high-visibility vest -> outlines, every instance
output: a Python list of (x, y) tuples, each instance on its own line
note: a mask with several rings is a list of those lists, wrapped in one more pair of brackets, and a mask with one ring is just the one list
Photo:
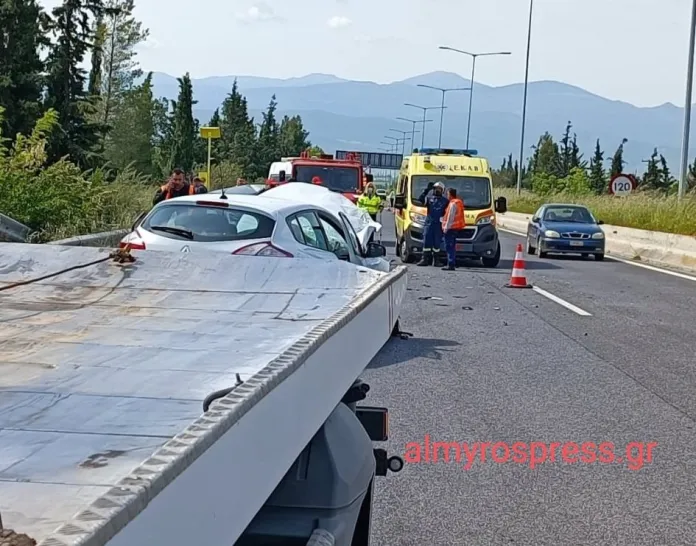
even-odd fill
[(357, 206), (364, 209), (371, 214), (377, 214), (380, 210), (382, 203), (382, 198), (375, 194), (371, 197), (366, 194), (362, 194), (358, 200)]
[(460, 199), (456, 198), (450, 200), (443, 219), (443, 229), (452, 230), (460, 230), (466, 227), (463, 202)]
[[(160, 191), (165, 194), (165, 195), (164, 199), (167, 200), (171, 198), (172, 198), (172, 196), (171, 192), (167, 187), (167, 185), (163, 185), (162, 187), (161, 185)], [(194, 195), (195, 193), (195, 186), (192, 184), (189, 185), (188, 195)]]

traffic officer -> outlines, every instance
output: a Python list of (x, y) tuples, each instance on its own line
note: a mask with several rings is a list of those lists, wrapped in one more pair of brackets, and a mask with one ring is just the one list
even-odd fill
[(417, 266), (441, 265), (440, 255), (442, 243), (442, 219), (449, 202), (447, 198), (443, 195), (445, 188), (442, 182), (434, 183), (430, 182), (418, 200), (426, 205), (427, 213), (424, 230), (424, 243), (422, 259)]
[(466, 227), (463, 202), (457, 196), (455, 188), (449, 188), (448, 193), (449, 202), (442, 221), (442, 228), (444, 235), (447, 258), (447, 265), (441, 269), (448, 271), (454, 271), (456, 263), (456, 240), (461, 231)]
[(158, 189), (153, 199), (153, 205), (172, 198), (208, 192), (204, 185), (202, 188), (197, 188), (192, 184), (186, 183), (184, 171), (178, 168), (174, 169), (167, 183)]
[(365, 187), (365, 191), (358, 200), (357, 205), (360, 208), (365, 210), (369, 215), (373, 221), (377, 221), (377, 214), (382, 210), (383, 206), (381, 197), (376, 194), (376, 190), (374, 184), (369, 181)]

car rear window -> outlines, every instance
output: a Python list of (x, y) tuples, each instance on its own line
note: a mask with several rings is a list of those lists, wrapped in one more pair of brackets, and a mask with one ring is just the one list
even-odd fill
[[(186, 240), (202, 242), (233, 241), (270, 238), (275, 226), (275, 221), (264, 214), (230, 207), (221, 207), (190, 204), (167, 205), (156, 208), (144, 221), (142, 225), (144, 229), (163, 237), (180, 240)], [(181, 230), (180, 234), (175, 230)]]

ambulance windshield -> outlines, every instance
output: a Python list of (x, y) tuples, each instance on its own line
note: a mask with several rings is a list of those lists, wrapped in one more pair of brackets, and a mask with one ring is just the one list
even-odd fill
[(412, 191), (411, 200), (414, 205), (419, 205), (418, 200), (429, 184), (440, 182), (447, 188), (455, 188), (458, 197), (462, 200), (466, 209), (486, 209), (491, 207), (491, 201), (490, 182), (488, 178), (484, 177), (476, 177), (449, 175), (414, 175), (412, 178)]

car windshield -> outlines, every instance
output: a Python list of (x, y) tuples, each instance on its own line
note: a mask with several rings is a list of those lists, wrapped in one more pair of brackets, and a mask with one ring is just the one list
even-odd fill
[(592, 215), (587, 208), (580, 206), (550, 206), (545, 209), (543, 220), (546, 221), (570, 223), (595, 224), (596, 222)]
[(306, 166), (295, 166), (294, 177), (296, 181), (311, 183), (315, 177), (319, 178), (322, 184), (331, 190), (341, 192), (354, 192), (359, 190), (360, 184), (359, 169), (352, 167), (331, 167), (319, 165), (311, 165)]
[(440, 182), (447, 188), (453, 188), (457, 191), (457, 196), (463, 201), (465, 209), (485, 209), (491, 207), (491, 199), (490, 182), (488, 178), (450, 175), (414, 175), (412, 178), (412, 189), (411, 200), (413, 205), (419, 205), (418, 199), (426, 189), (429, 184)]
[(275, 226), (275, 221), (263, 214), (234, 208), (198, 205), (192, 204), (172, 204), (156, 207), (142, 223), (142, 228), (163, 237), (180, 240), (187, 240), (197, 242), (218, 242), (270, 238)]

